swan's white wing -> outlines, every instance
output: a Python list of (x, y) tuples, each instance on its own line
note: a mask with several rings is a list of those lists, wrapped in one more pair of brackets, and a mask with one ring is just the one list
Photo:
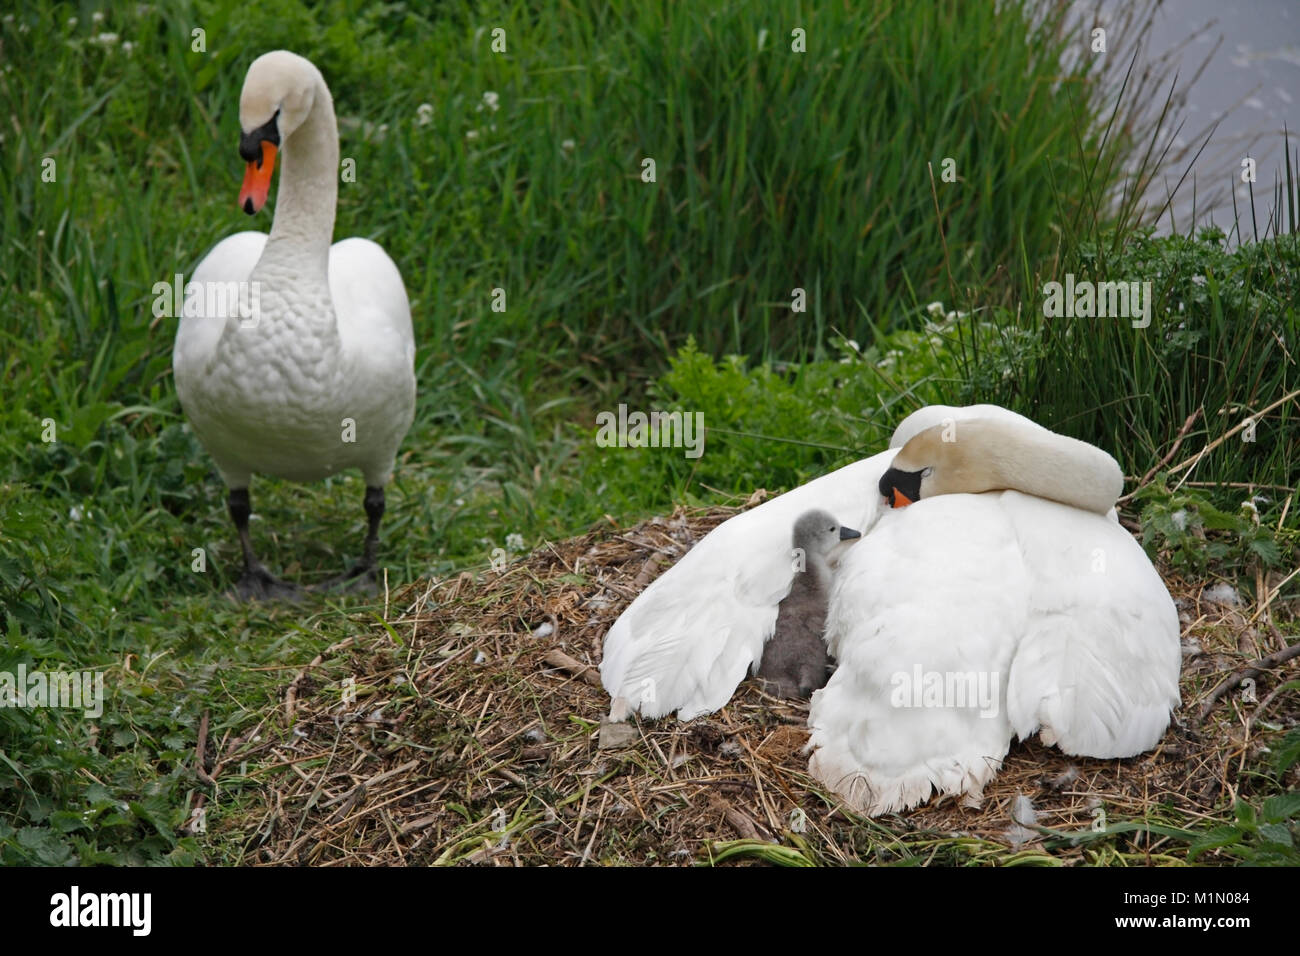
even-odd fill
[(349, 380), (364, 384), (349, 400), (349, 416), (355, 420), (366, 483), (380, 486), (387, 481), (394, 456), (413, 419), (416, 387), (414, 369), (415, 345), (408, 297), (398, 267), (381, 247), (368, 239), (351, 238), (335, 243), (330, 249), (329, 284), (338, 325), (341, 350), (349, 369)]
[(367, 239), (355, 237), (334, 243), (330, 250), (329, 283), (344, 351), (368, 345), (373, 359), (389, 364), (393, 369), (404, 372), (413, 367), (415, 349), (409, 299), (397, 265), (379, 245)]
[(722, 708), (760, 656), (774, 630), (779, 604), (792, 585), (791, 533), (797, 516), (816, 507), (830, 512), (844, 525), (863, 530), (875, 519), (878, 481), (894, 455), (890, 451), (854, 463), (793, 490), (719, 525), (633, 601), (611, 628), (605, 639), (601, 669), (602, 682), (612, 697), (649, 718), (675, 712), (684, 720)]
[(1017, 734), (1023, 739), (1038, 731), (1046, 744), (1056, 743), (1065, 753), (1101, 758), (1129, 757), (1153, 747), (1166, 729), (1170, 712), (1179, 702), (1178, 680), (1181, 658), (1177, 613), (1163, 583), (1140, 546), (1122, 527), (1105, 517), (1014, 492), (1000, 495), (1012, 525), (1016, 528), (1031, 581), (1027, 626), (1012, 662), (1008, 690), (1008, 715)]
[(826, 687), (813, 695), (810, 712), (810, 772), (856, 808), (872, 815), (910, 808), (937, 794), (964, 793), (976, 799), (1000, 766), (1012, 736), (1005, 705), (1006, 674), (1026, 613), (1027, 576), (1017, 539), (994, 495), (949, 495), (928, 499), (883, 516), (866, 539), (849, 550), (836, 578), (827, 625), (828, 648), (839, 664)]
[(240, 293), (228, 285), (232, 283), (246, 283), (261, 254), (267, 238), (264, 232), (246, 231), (224, 238), (204, 257), (186, 282), (187, 293), (174, 344), (173, 367), (178, 394), (184, 407), (191, 383), (204, 374), (213, 358), (228, 318), (239, 315)]

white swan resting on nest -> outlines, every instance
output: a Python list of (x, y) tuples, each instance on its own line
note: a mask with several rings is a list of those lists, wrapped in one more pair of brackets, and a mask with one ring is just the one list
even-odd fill
[(648, 718), (676, 711), (683, 720), (722, 707), (761, 653), (793, 576), (788, 559), (789, 528), (799, 513), (815, 506), (866, 532), (842, 557), (831, 594), (825, 638), (839, 668), (810, 705), (810, 772), (856, 808), (874, 814), (911, 807), (935, 793), (963, 793), (975, 799), (999, 767), (1013, 736), (1039, 735), (1071, 755), (1129, 757), (1156, 744), (1178, 702), (1179, 629), (1171, 599), (1143, 551), (1108, 511), (1122, 488), (1122, 475), (1111, 457), (996, 406), (932, 407), (915, 412), (898, 427), (888, 451), (848, 466), (723, 523), (637, 598), (607, 634), (601, 672), (616, 718), (638, 710)]

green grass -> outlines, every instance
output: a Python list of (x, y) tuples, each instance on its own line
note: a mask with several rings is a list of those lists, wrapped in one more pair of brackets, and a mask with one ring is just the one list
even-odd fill
[[(880, 445), (897, 418), (924, 401), (1001, 400), (1076, 434), (1125, 449), (1130, 471), (1154, 463), (1193, 406), (1206, 407), (1191, 448), (1222, 433), (1219, 409), (1257, 408), (1295, 383), (1295, 362), (1269, 346), (1279, 329), (1295, 349), (1294, 250), (1279, 243), (1229, 255), (1201, 243), (1148, 245), (1110, 227), (1121, 163), (1143, 137), (1126, 100), (1113, 121), (1099, 94), (1096, 59), (1063, 70), (1060, 5), (1032, 23), (1019, 5), (895, 3), (803, 5), (772, 0), (708, 5), (622, 2), (443, 4), (433, 16), (399, 3), (202, 2), (106, 8), (41, 0), (0, 20), (0, 629), (0, 667), (102, 670), (110, 693), (105, 717), (93, 723), (61, 710), (0, 708), (0, 863), (235, 861), (233, 848), (182, 833), (196, 787), (192, 755), (200, 714), (212, 711), (211, 737), (244, 733), (279, 696), (289, 669), (370, 619), (367, 606), (237, 607), (221, 597), (239, 560), (219, 478), (180, 415), (169, 372), (173, 324), (150, 316), (153, 284), (189, 271), (219, 238), (251, 224), (238, 209), (237, 96), (249, 61), (277, 45), (309, 55), (330, 82), (357, 182), (341, 184), (337, 233), (380, 240), (403, 269), (417, 327), (419, 400), (384, 520), (382, 557), (394, 582), (484, 566), (513, 533), (527, 544), (580, 531), (607, 513), (626, 520), (683, 499), (790, 486)], [(359, 478), (342, 476), (308, 487), (261, 480), (253, 486), (258, 552), (287, 576), (319, 581), (357, 555), (364, 530)], [(1185, 301), (1199, 323), (1186, 334), (1070, 336), (1031, 320), (1041, 282), (1064, 268), (1141, 271), (1168, 260), (1160, 302)], [(595, 410), (647, 400), (704, 412), (713, 426), (705, 458), (598, 453), (590, 437)], [(1281, 408), (1247, 453), (1206, 458), (1195, 478), (1291, 484), (1297, 469), (1292, 410)], [(923, 309), (934, 298), (975, 316), (945, 319)], [(508, 52), (492, 53), (490, 28), (506, 29)], [(806, 29), (806, 53), (790, 50), (793, 27)], [(807, 312), (790, 309), (793, 288), (807, 290)], [(956, 160), (957, 183), (939, 179), (944, 158)], [(493, 289), (506, 289), (507, 311), (491, 311)], [(656, 182), (641, 181), (645, 157), (656, 160)]]

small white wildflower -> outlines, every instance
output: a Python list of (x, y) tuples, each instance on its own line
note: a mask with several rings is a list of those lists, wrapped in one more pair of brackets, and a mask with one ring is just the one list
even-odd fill
[(96, 23), (101, 23), (104, 19), (104, 15), (102, 11), (95, 11), (92, 15), (92, 22), (98, 24)]
[(117, 44), (119, 40), (119, 34), (111, 32), (103, 32), (94, 37), (93, 42), (105, 46), (109, 46)]
[(480, 111), (485, 106), (491, 111), (496, 112), (499, 107), (499, 97), (497, 93), (492, 91), (486, 91), (483, 95), (483, 102), (479, 107)]
[(468, 130), (465, 135), (465, 139), (472, 141), (477, 139), (479, 135), (478, 130)]
[(68, 18), (67, 23), (68, 28), (75, 28), (78, 22), (78, 18), (74, 16)]
[(517, 533), (509, 533), (506, 538), (506, 546), (507, 550), (516, 552), (524, 550), (525, 545), (524, 540), (521, 534)]
[(122, 52), (127, 55), (131, 55), (134, 49), (134, 43), (130, 41), (124, 41), (121, 46)]
[(566, 152), (572, 152), (575, 148), (575, 141), (570, 138), (562, 141), (561, 145), (561, 149)]
[(80, 522), (85, 516), (84, 510), (81, 506), (74, 505), (69, 510), (69, 518), (74, 522)]
[(941, 315), (945, 312), (943, 302), (936, 301), (928, 304), (925, 308), (928, 313), (935, 316)]
[(421, 103), (417, 108), (417, 125), (424, 126), (428, 125), (432, 120), (434, 108), (430, 103)]

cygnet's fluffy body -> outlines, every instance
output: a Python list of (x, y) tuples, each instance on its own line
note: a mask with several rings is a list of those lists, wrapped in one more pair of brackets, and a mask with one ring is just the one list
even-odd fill
[(792, 565), (795, 573), (790, 593), (780, 602), (774, 634), (764, 648), (761, 663), (756, 675), (770, 693), (783, 698), (806, 698), (826, 684), (831, 663), (823, 637), (832, 581), (831, 559), (842, 543), (859, 537), (859, 532), (844, 527), (827, 511), (816, 510), (805, 513), (796, 521), (792, 537)]

